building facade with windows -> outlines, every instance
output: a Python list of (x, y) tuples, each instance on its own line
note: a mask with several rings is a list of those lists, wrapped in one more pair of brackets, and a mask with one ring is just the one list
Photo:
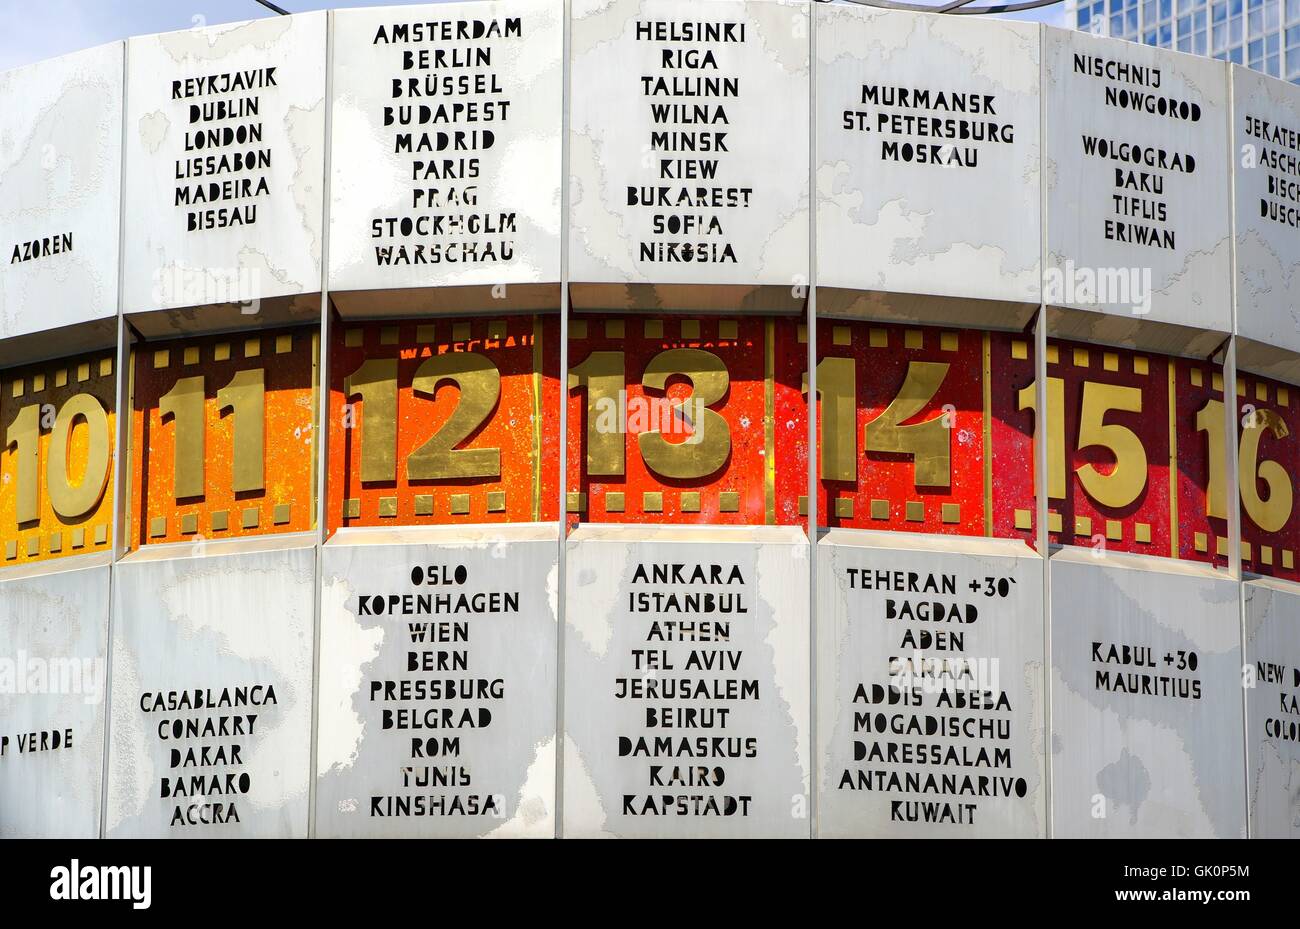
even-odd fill
[(1079, 30), (1178, 51), (1207, 55), (1292, 81), (1300, 80), (1300, 0), (1096, 0), (1092, 2), (1067, 1), (1067, 22)]

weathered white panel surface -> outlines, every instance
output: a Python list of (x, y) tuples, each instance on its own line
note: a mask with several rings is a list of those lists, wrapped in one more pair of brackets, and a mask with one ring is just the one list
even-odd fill
[(1248, 763), (1247, 775), (1252, 838), (1300, 838), (1300, 635), (1300, 586), (1263, 578), (1244, 583), (1245, 613), (1245, 661), (1253, 676), (1253, 686), (1245, 688)]
[(1300, 353), (1300, 200), (1300, 185), (1295, 164), (1300, 157), (1300, 87), (1238, 66), (1232, 66), (1233, 117), (1233, 150), (1241, 155), (1233, 164), (1236, 218), (1236, 288), (1238, 333), (1258, 344), (1238, 343), (1238, 364), (1251, 370), (1295, 380), (1300, 370), (1295, 355)]
[[(1038, 24), (893, 11), (850, 5), (817, 5), (818, 286), (875, 293), (819, 296), (819, 309), (901, 316), (915, 322), (922, 307), (900, 306), (884, 294), (919, 294), (1038, 305), (1040, 292), (1039, 71), (1040, 45)], [(1018, 326), (1028, 309), (1004, 307), (1001, 324)]]
[(0, 74), (0, 220), (3, 262), (0, 266), (0, 339), (111, 317), (117, 313), (118, 262), (124, 43), (105, 45)]
[(1064, 548), (1052, 556), (1051, 592), (1053, 829), (1056, 837), (1239, 837), (1245, 834), (1245, 805), (1238, 584), (1195, 565), (1114, 553), (1096, 559), (1091, 550)]
[(156, 546), (127, 557), (115, 567), (110, 742), (106, 834), (111, 837), (305, 837), (307, 833), (312, 690), (314, 551), (309, 534), (208, 544), (205, 554), (189, 545)]
[(87, 556), (36, 569), (11, 570), (0, 574), (0, 837), (88, 838), (99, 834), (103, 762), (104, 710), (110, 569), (104, 556)]
[(554, 837), (558, 526), (516, 525), (339, 531), (324, 549), (323, 566), (316, 834), (321, 837)]
[[(809, 546), (801, 530), (781, 527), (673, 527), (588, 525), (577, 528), (567, 541), (564, 690), (563, 835), (570, 837), (809, 837)], [(655, 581), (656, 571), (678, 572), (676, 579)]]
[(124, 247), (124, 312), (132, 312), (272, 299), (320, 291), (325, 107), (326, 13), (310, 13), (132, 38), (128, 46), (125, 206), (128, 234)]
[(1230, 327), (1227, 65), (1217, 61), (1078, 32), (1047, 28), (1044, 39), (1047, 218), (1047, 261), (1044, 301), (1101, 314), (1059, 321), (1058, 334), (1126, 344), (1161, 346), (1139, 323), (1150, 322), (1215, 331), (1188, 345), (1186, 333), (1166, 333), (1169, 350), (1181, 354), (1210, 353)]
[(375, 289), (536, 284), (559, 281), (562, 96), (563, 4), (557, 0), (505, 0), (338, 11), (334, 17), (330, 280), (331, 292)]
[[(747, 307), (756, 299), (755, 285), (779, 287), (779, 301), (792, 303), (791, 289), (808, 281), (808, 157), (809, 3), (784, 0), (577, 0), (573, 5), (571, 84), (571, 280), (614, 287), (576, 289), (574, 305), (670, 307), (684, 301), (696, 309), (709, 299)], [(703, 297), (662, 285), (733, 285), (728, 297)], [(659, 301), (623, 289), (623, 285), (659, 284)]]
[(1045, 667), (1042, 560), (1021, 541), (909, 537), (902, 533), (831, 530), (820, 541), (817, 582), (817, 691), (819, 783), (819, 834), (824, 837), (954, 838), (1044, 837), (1046, 829), (1044, 710)]

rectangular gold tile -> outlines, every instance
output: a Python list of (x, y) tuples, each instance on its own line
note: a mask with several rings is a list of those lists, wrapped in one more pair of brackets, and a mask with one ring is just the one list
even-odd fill
[(850, 346), (852, 342), (850, 327), (845, 325), (837, 325), (832, 327), (832, 341), (835, 346)]
[(364, 330), (360, 328), (349, 328), (344, 331), (344, 346), (350, 348), (361, 347), (363, 344), (364, 334)]
[(112, 375), (113, 371), (114, 359), (110, 356), (100, 359), (99, 370), (99, 375), (103, 377)]
[(1132, 361), (1133, 373), (1137, 375), (1145, 376), (1149, 374), (1149, 362), (1147, 357), (1143, 356), (1134, 356)]
[(1239, 379), (1236, 383), (1236, 392), (1239, 397), (1243, 397), (1246, 396), (1247, 390), (1247, 385), (1245, 381)]
[(1059, 364), (1059, 346), (1055, 344), (1049, 344), (1046, 349), (1047, 361), (1049, 365)]
[(881, 348), (888, 347), (888, 337), (889, 333), (887, 329), (873, 327), (869, 329), (868, 336), (868, 345), (872, 348)]
[(1260, 381), (1256, 383), (1256, 401), (1267, 402), (1268, 398), (1268, 386), (1266, 382)]
[(642, 508), (644, 512), (653, 513), (663, 512), (663, 496), (662, 492), (643, 492)]
[(799, 344), (807, 344), (808, 340), (808, 328), (806, 324), (800, 323), (797, 327), (797, 340)]
[(1273, 563), (1273, 548), (1270, 546), (1260, 545), (1260, 559), (1263, 564), (1270, 567)]
[(904, 345), (906, 349), (919, 349), (923, 348), (923, 334), (921, 330), (917, 329), (906, 329), (904, 335)]
[(1117, 372), (1119, 368), (1119, 359), (1117, 353), (1107, 351), (1103, 353), (1103, 369), (1106, 371)]
[(957, 351), (959, 346), (959, 337), (957, 332), (949, 331), (945, 331), (940, 333), (940, 347), (942, 351)]
[(1088, 367), (1090, 363), (1089, 350), (1077, 347), (1073, 349), (1073, 364), (1077, 367)]
[(14, 398), (19, 398), (25, 395), (25, 380), (22, 378), (18, 378), (12, 382), (11, 389), (11, 396)]
[(261, 341), (260, 337), (254, 337), (245, 339), (243, 353), (245, 358), (259, 357), (261, 354)]
[(285, 354), (292, 352), (293, 340), (293, 335), (290, 333), (276, 335), (274, 348), (275, 354)]
[(378, 516), (382, 518), (393, 518), (397, 516), (398, 509), (398, 505), (396, 496), (385, 496), (379, 498), (378, 509)]
[(1090, 537), (1092, 533), (1091, 517), (1077, 516), (1076, 515), (1074, 533), (1077, 536), (1083, 536)]
[(696, 513), (700, 512), (701, 506), (701, 497), (699, 491), (685, 491), (681, 493), (680, 504), (680, 510), (684, 513)]
[(153, 365), (154, 369), (164, 369), (168, 367), (170, 363), (170, 353), (169, 349), (160, 349), (154, 351), (153, 360)]
[(1216, 554), (1219, 556), (1226, 556), (1228, 553), (1228, 540), (1222, 536), (1218, 536), (1216, 539)]
[(434, 342), (436, 338), (436, 325), (432, 324), (421, 324), (416, 326), (416, 342), (420, 344), (426, 344)]
[(1242, 559), (1248, 562), (1252, 560), (1252, 551), (1250, 543), (1242, 539), (1241, 546), (1241, 551)]
[(453, 342), (462, 342), (470, 340), (472, 336), (472, 328), (471, 323), (467, 322), (453, 323), (452, 330), (452, 338)]
[(572, 339), (586, 339), (588, 331), (587, 319), (575, 319), (569, 320), (569, 337)]
[(724, 491), (719, 494), (719, 511), (725, 513), (734, 513), (739, 511), (739, 496), (738, 492), (730, 491)]
[(434, 504), (433, 495), (429, 494), (418, 494), (413, 497), (414, 513), (415, 516), (432, 516), (434, 512)]
[(241, 517), (241, 525), (243, 529), (252, 529), (259, 528), (260, 522), (260, 509), (257, 507), (247, 507), (243, 509)]
[(68, 379), (68, 373), (67, 369), (56, 369), (54, 376), (54, 385), (56, 388), (66, 386)]
[(488, 336), (490, 339), (499, 340), (506, 338), (508, 328), (508, 324), (506, 320), (491, 320), (488, 324)]
[(8, 540), (5, 544), (5, 556), (6, 560), (15, 560), (17, 557), (17, 540)]
[(871, 518), (874, 520), (888, 520), (890, 517), (890, 505), (888, 500), (882, 499), (872, 499), (870, 508)]
[(943, 503), (941, 507), (941, 518), (943, 523), (948, 524), (956, 524), (960, 522), (960, 505), (956, 503)]
[(32, 378), (32, 389), (33, 393), (39, 393), (44, 391), (46, 383), (46, 376), (43, 374), (34, 374)]
[(625, 508), (625, 497), (624, 492), (619, 492), (614, 491), (608, 492), (604, 495), (605, 512), (609, 513), (623, 513)]
[(689, 340), (695, 340), (700, 338), (700, 321), (696, 319), (683, 319), (680, 324), (680, 335), (682, 339)]
[(1292, 550), (1283, 549), (1282, 554), (1282, 565), (1284, 569), (1294, 569), (1294, 554)]
[(798, 514), (801, 516), (808, 516), (808, 495), (801, 495), (798, 499)]
[(647, 319), (643, 321), (643, 336), (648, 339), (661, 339), (663, 336), (663, 320), (659, 319)]
[(1026, 360), (1028, 357), (1028, 345), (1026, 340), (1020, 339), (1012, 339), (1010, 348), (1012, 360)]
[(28, 557), (37, 557), (40, 553), (40, 539), (38, 535), (30, 535), (26, 541), (26, 553)]
[(605, 337), (611, 339), (621, 339), (625, 337), (625, 321), (622, 319), (607, 319), (605, 322)]
[(1032, 529), (1032, 512), (1028, 509), (1017, 508), (1014, 512), (1014, 525), (1017, 530), (1028, 530)]
[(1123, 541), (1123, 536), (1121, 521), (1109, 519), (1106, 522), (1106, 539), (1113, 541)]
[(1060, 513), (1048, 511), (1048, 529), (1049, 533), (1063, 533), (1063, 518)]
[(213, 511), (210, 518), (210, 523), (212, 531), (217, 532), (227, 531), (229, 527), (229, 514), (228, 510)]
[(1278, 406), (1285, 408), (1289, 407), (1289, 388), (1279, 385), (1276, 388), (1276, 402)]
[(151, 538), (158, 538), (165, 537), (167, 533), (167, 517), (159, 516), (150, 519), (149, 528), (149, 534)]
[(352, 519), (359, 518), (360, 514), (360, 502), (359, 498), (347, 498), (344, 503), (344, 518), (348, 518)]
[(85, 543), (85, 528), (77, 528), (72, 531), (71, 548), (78, 549), (84, 547)]
[(273, 510), (273, 525), (285, 525), (289, 523), (291, 519), (291, 504), (276, 504)]
[[(1220, 372), (1213, 372), (1211, 376), (1211, 386), (1213, 391), (1221, 392), (1224, 390), (1223, 377)], [(1238, 392), (1240, 394), (1242, 389), (1239, 385)]]
[(835, 499), (835, 516), (839, 518), (854, 518), (855, 502), (853, 498), (845, 497), (840, 497)]
[(505, 491), (489, 491), (487, 494), (487, 512), (494, 513), (505, 512), (507, 499)]
[(729, 319), (724, 319), (719, 321), (718, 326), (718, 336), (720, 340), (732, 341), (738, 339), (738, 321)]
[(569, 513), (584, 513), (587, 509), (587, 494), (578, 492), (567, 492), (566, 497), (566, 508)]
[(196, 513), (182, 514), (181, 521), (181, 533), (186, 535), (195, 534), (198, 530), (198, 517)]
[(451, 494), (449, 500), (449, 507), (451, 515), (468, 515), (470, 512), (470, 494)]
[(1203, 374), (1202, 370), (1196, 367), (1189, 368), (1189, 377), (1191, 385), (1195, 387), (1203, 387)]
[(924, 501), (907, 501), (905, 504), (905, 517), (908, 522), (922, 522), (924, 519)]
[(182, 361), (183, 365), (189, 366), (198, 364), (200, 360), (200, 350), (199, 346), (187, 346), (183, 348)]
[(1208, 552), (1208, 538), (1206, 533), (1202, 532), (1194, 532), (1194, 545), (1195, 551), (1203, 553)]
[(58, 532), (50, 534), (48, 545), (48, 551), (52, 554), (62, 552), (62, 534)]
[(213, 356), (213, 360), (218, 362), (228, 360), (231, 356), (231, 344), (228, 342), (221, 342), (214, 345)]
[(1134, 538), (1137, 543), (1148, 544), (1151, 542), (1151, 524), (1143, 522), (1137, 522), (1134, 528)]

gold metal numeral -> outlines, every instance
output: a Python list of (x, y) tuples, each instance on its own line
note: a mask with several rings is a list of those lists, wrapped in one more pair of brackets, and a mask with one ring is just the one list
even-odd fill
[(1089, 462), (1076, 470), (1086, 493), (1101, 505), (1121, 509), (1136, 500), (1146, 487), (1148, 477), (1147, 454), (1140, 438), (1128, 427), (1103, 421), (1108, 410), (1142, 413), (1142, 390), (1136, 387), (1086, 382), (1083, 386), (1082, 407), (1078, 433), (1078, 450), (1096, 445), (1107, 448), (1115, 457), (1115, 465), (1109, 474), (1102, 474)]
[(935, 396), (947, 375), (950, 366), (946, 363), (910, 361), (903, 384), (895, 397), (882, 413), (867, 424), (864, 430), (865, 450), (874, 452), (911, 454), (914, 466), (914, 485), (918, 487), (946, 487), (950, 485), (951, 430), (941, 415), (917, 424), (905, 426), (901, 424), (919, 413)]
[(178, 379), (174, 386), (159, 399), (159, 410), (162, 417), (172, 416), (174, 423), (174, 497), (180, 499), (202, 496), (205, 491), (205, 467), (204, 376), (198, 375)]
[(1224, 405), (1222, 401), (1209, 399), (1197, 413), (1195, 421), (1196, 430), (1207, 434), (1208, 456), (1208, 486), (1206, 496), (1206, 516), (1213, 518), (1227, 519), (1227, 502), (1226, 481)]
[[(1289, 475), (1279, 463), (1271, 460), (1259, 461), (1259, 443), (1266, 428), (1277, 438), (1287, 437), (1289, 430), (1275, 411), (1261, 409), (1254, 412), (1251, 425), (1241, 432), (1239, 455), (1240, 489), (1242, 504), (1253, 522), (1264, 532), (1277, 532), (1285, 525), (1291, 516), (1293, 505), (1293, 489)], [(1263, 480), (1269, 489), (1266, 497), (1259, 494), (1258, 480)]]
[[(60, 410), (55, 421), (47, 457), (46, 482), (51, 504), (57, 514), (67, 519), (80, 517), (91, 511), (102, 497), (109, 476), (110, 460), (109, 448), (110, 432), (106, 411), (98, 399), (88, 394), (78, 394), (69, 399)], [(85, 421), (88, 431), (88, 449), (84, 473), (81, 481), (75, 486), (71, 484), (68, 471), (70, 443), (73, 430), (79, 418)]]
[(359, 394), (362, 399), (361, 442), (361, 482), (394, 481), (396, 476), (397, 380), (397, 358), (367, 360), (344, 380), (345, 399)]
[(233, 463), (232, 490), (237, 492), (264, 490), (265, 387), (264, 382), (264, 369), (244, 369), (235, 373), (228, 385), (217, 392), (216, 397), (219, 411), (231, 409), (233, 417)]
[[(1064, 398), (1064, 382), (1062, 378), (1049, 377), (1047, 381), (1048, 422), (1048, 496), (1053, 499), (1065, 499), (1066, 493)], [(1018, 411), (1029, 409), (1035, 412), (1035, 435), (1043, 417), (1039, 416), (1036, 405), (1036, 381), (1032, 381), (1018, 392)]]
[[(714, 473), (724, 465), (730, 454), (731, 442), (729, 427), (724, 417), (707, 407), (722, 400), (729, 388), (729, 373), (722, 359), (713, 353), (697, 349), (672, 349), (657, 354), (647, 365), (642, 379), (644, 387), (664, 391), (668, 380), (673, 375), (685, 376), (692, 384), (692, 396), (673, 405), (672, 415), (691, 423), (693, 434), (686, 442), (670, 444), (657, 429), (638, 433), (638, 443), (645, 465), (657, 474), (676, 479), (702, 478)], [(699, 412), (699, 422), (692, 421), (687, 409), (688, 403)]]
[(622, 476), (625, 472), (625, 427), (617, 421), (620, 412), (619, 398), (625, 388), (625, 353), (616, 351), (594, 351), (581, 364), (570, 369), (568, 385), (570, 390), (586, 389), (586, 458), (587, 474), (593, 476)]
[(19, 525), (39, 519), (39, 498), (38, 475), (39, 462), (40, 412), (39, 405), (32, 404), (22, 408), (6, 432), (6, 446), (16, 446), (15, 461), (17, 480), (16, 520)]
[(500, 373), (490, 359), (478, 353), (444, 353), (425, 360), (416, 371), (412, 385), (415, 393), (434, 398), (440, 384), (450, 381), (460, 390), (457, 406), (442, 428), (408, 457), (408, 474), (411, 479), (427, 479), (499, 477), (501, 473), (500, 448), (457, 449), (465, 441), (488, 420), (500, 399)]
[[(857, 477), (856, 410), (856, 376), (854, 359), (847, 357), (826, 357), (817, 363), (817, 390), (821, 403), (821, 440), (819, 454), (821, 473), (824, 480), (855, 481)], [(807, 376), (805, 372), (802, 390), (807, 391)]]

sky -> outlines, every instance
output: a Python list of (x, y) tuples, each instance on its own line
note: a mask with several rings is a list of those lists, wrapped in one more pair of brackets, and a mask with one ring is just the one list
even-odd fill
[[(134, 35), (163, 32), (274, 15), (253, 0), (0, 0), (0, 71)], [(390, 5), (408, 5), (429, 0), (348, 0), (336, 3), (313, 0), (273, 0), (279, 6), (293, 13), (327, 8)], [(1048, 22), (1055, 25), (1064, 25), (1064, 3), (1007, 17)]]

